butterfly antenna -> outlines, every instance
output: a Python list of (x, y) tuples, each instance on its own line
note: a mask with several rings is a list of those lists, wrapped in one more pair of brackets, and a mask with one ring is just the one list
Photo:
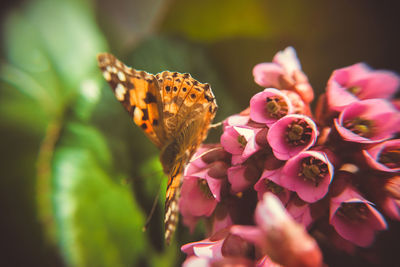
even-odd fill
[(191, 163), (196, 160), (200, 158), (208, 153), (221, 149), (224, 149), (221, 147), (217, 147), (210, 149), (195, 157), (190, 160), (189, 163)]
[(209, 125), (209, 129), (214, 128), (216, 128), (222, 125), (223, 122), (222, 121), (217, 123), (211, 124)]
[(154, 199), (152, 206), (152, 207), (148, 216), (147, 217), (146, 222), (142, 229), (144, 233), (146, 231), (149, 225), (156, 208), (157, 204), (157, 203), (159, 199), (161, 188), (161, 181), (160, 183), (157, 195), (156, 196)]

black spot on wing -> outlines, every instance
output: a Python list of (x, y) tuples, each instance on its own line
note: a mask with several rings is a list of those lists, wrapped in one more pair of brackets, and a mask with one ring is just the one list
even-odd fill
[(146, 109), (142, 109), (143, 114), (142, 119), (144, 121), (150, 120), (149, 119), (148, 110)]
[(209, 102), (211, 102), (215, 99), (207, 94), (204, 95), (205, 99)]
[(148, 92), (146, 93), (146, 97), (143, 99), (146, 104), (155, 103), (156, 103), (156, 98), (152, 93)]

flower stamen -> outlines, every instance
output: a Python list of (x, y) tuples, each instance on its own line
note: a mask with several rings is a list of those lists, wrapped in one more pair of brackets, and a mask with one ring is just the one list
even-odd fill
[(288, 114), (288, 106), (286, 102), (280, 97), (275, 96), (273, 97), (267, 97), (266, 100), (266, 110), (270, 117), (278, 119)]
[(237, 140), (242, 147), (245, 147), (247, 145), (247, 141), (243, 135), (239, 135), (237, 138)]
[(328, 172), (328, 168), (327, 164), (320, 160), (313, 157), (307, 157), (302, 160), (301, 165), (301, 171), (299, 175), (300, 177), (301, 175), (304, 180), (304, 181), (308, 181), (314, 183), (316, 188), (318, 186), (322, 179)]
[(295, 121), (288, 125), (287, 129), (286, 136), (288, 143), (294, 146), (297, 146), (305, 144), (309, 142), (311, 138), (312, 130), (309, 124), (304, 121), (304, 120), (299, 119)]
[(350, 86), (352, 87), (348, 87), (347, 90), (347, 91), (356, 96), (361, 92), (361, 87), (357, 86)]
[(378, 161), (383, 164), (389, 168), (399, 168), (400, 166), (400, 148), (396, 149), (390, 149), (382, 151), (379, 157)]
[(367, 206), (363, 203), (341, 203), (341, 205), (337, 212), (338, 215), (342, 217), (346, 218), (352, 222), (357, 223), (363, 222), (364, 221), (368, 219), (368, 210)]
[(212, 192), (211, 192), (207, 182), (207, 180), (203, 179), (198, 179), (197, 183), (200, 190), (204, 195), (207, 199), (212, 199), (214, 198)]
[(264, 182), (268, 190), (277, 195), (279, 194), (283, 191), (283, 187), (270, 180), (266, 179), (265, 178)]
[(356, 134), (360, 136), (368, 138), (369, 137), (373, 136), (373, 121), (357, 117), (351, 120), (344, 122), (344, 126), (351, 131)]

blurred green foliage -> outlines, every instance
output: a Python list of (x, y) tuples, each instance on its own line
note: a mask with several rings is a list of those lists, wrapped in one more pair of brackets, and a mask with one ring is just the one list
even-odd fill
[[(384, 8), (373, 1), (341, 1), (325, 4), (315, 0), (306, 5), (291, 1), (231, 0), (216, 1), (154, 0), (145, 1), (32, 0), (23, 2), (17, 7), (8, 8), (2, 21), (2, 59), (0, 67), (1, 177), (0, 209), (3, 213), (3, 223), (0, 228), (3, 239), (0, 260), (0, 266), (176, 266), (185, 258), (178, 248), (183, 244), (203, 238), (201, 225), (193, 234), (181, 225), (172, 246), (165, 247), (163, 241), (163, 208), (166, 181), (158, 161), (157, 151), (130, 119), (110, 91), (97, 67), (96, 54), (105, 51), (113, 52), (128, 65), (154, 73), (165, 70), (189, 72), (197, 79), (211, 84), (219, 104), (216, 122), (246, 107), (251, 96), (260, 89), (252, 80), (251, 69), (257, 63), (271, 60), (274, 53), (288, 45), (293, 45), (297, 49), (305, 71), (317, 90), (323, 90), (332, 69), (364, 60), (378, 68), (389, 68), (399, 71), (398, 41), (387, 37), (398, 35), (393, 18), (399, 16), (389, 7)], [(161, 195), (146, 233), (142, 230), (156, 194)], [(219, 131), (211, 131), (209, 142), (218, 142)], [(339, 13), (341, 21), (334, 21)]]

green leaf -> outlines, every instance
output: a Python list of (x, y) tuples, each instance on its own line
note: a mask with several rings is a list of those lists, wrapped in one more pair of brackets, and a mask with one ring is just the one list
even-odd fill
[(169, 8), (169, 12), (165, 18), (163, 26), (165, 31), (170, 32), (183, 34), (194, 40), (201, 41), (218, 41), (224, 39), (241, 36), (242, 37), (256, 37), (263, 36), (270, 30), (268, 22), (264, 3), (260, 0), (250, 0), (246, 1), (240, 0), (223, 0), (215, 1), (211, 0), (193, 1), (178, 0), (174, 1), (173, 5)]
[(29, 2), (20, 10), (16, 10), (10, 13), (5, 20), (4, 27), (4, 40), (5, 54), (9, 63), (1, 65), (0, 72), (0, 79), (12, 85), (18, 90), (38, 102), (38, 108), (42, 108), (50, 116), (59, 116), (65, 109), (67, 105), (74, 103), (74, 111), (81, 119), (86, 120), (90, 117), (94, 104), (99, 100), (101, 75), (96, 63), (96, 54), (106, 50), (105, 41), (97, 27), (92, 8), (87, 1), (38, 0)]
[(59, 145), (72, 148), (73, 147), (78, 148), (85, 149), (91, 152), (97, 161), (102, 165), (103, 169), (111, 169), (111, 155), (106, 142), (103, 137), (97, 129), (89, 125), (84, 124), (75, 122), (69, 122), (65, 125), (64, 130), (65, 134), (61, 138), (59, 141)]
[(132, 196), (128, 187), (114, 182), (110, 174), (105, 171), (96, 159), (92, 152), (82, 148), (63, 147), (57, 150), (53, 163), (53, 203), (56, 220), (57, 233), (61, 246), (63, 254), (70, 266), (132, 266), (139, 257), (147, 249), (147, 243), (142, 230), (144, 223), (144, 217)]

